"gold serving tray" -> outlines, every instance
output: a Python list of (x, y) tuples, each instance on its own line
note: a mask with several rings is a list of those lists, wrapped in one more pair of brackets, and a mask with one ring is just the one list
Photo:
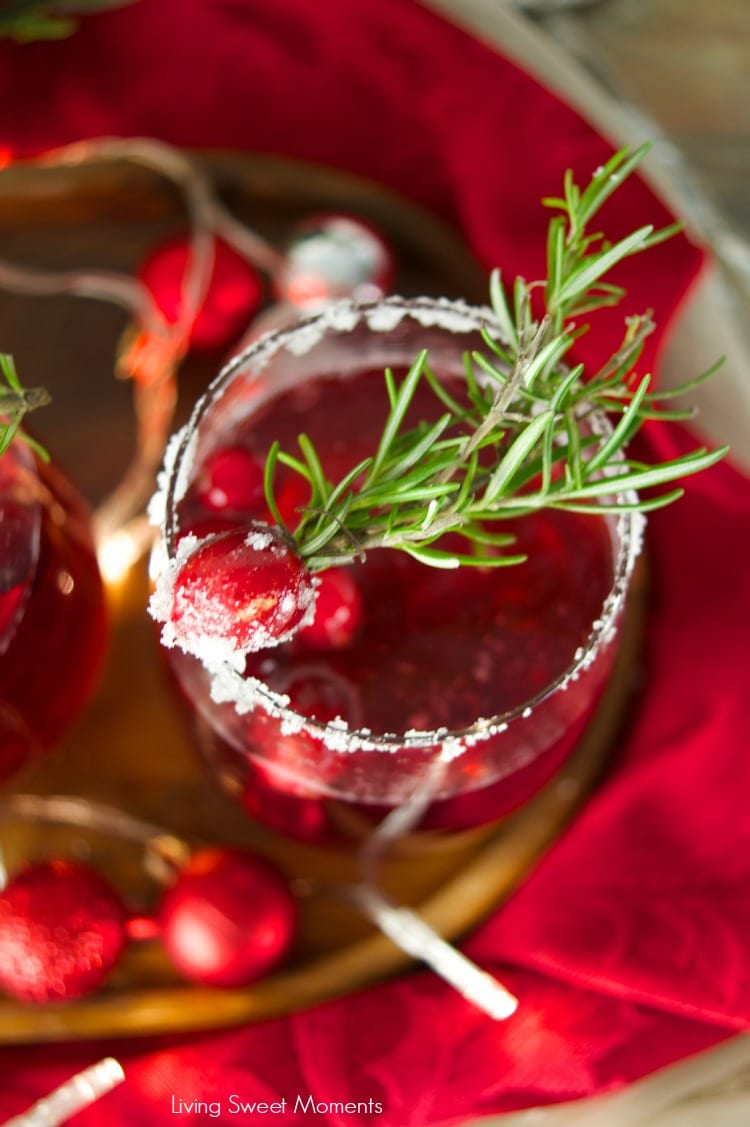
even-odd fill
[[(222, 842), (253, 848), (279, 862), (300, 895), (301, 922), (293, 954), (285, 967), (249, 989), (201, 989), (180, 981), (155, 942), (133, 944), (101, 992), (77, 1003), (35, 1006), (0, 1000), (0, 1043), (17, 1043), (172, 1033), (227, 1027), (284, 1014), (373, 984), (408, 968), (411, 961), (330, 889), (356, 881), (358, 864), (352, 854), (299, 845), (256, 826), (207, 782), (188, 738), (145, 605), (147, 596), (145, 567), (138, 567), (124, 586), (110, 589), (112, 632), (108, 661), (98, 693), (66, 743), (16, 786), (22, 793), (76, 795), (126, 811), (193, 843)], [(616, 670), (594, 719), (573, 758), (532, 803), (501, 823), (456, 835), (423, 834), (404, 840), (385, 867), (384, 887), (397, 901), (412, 905), (446, 939), (461, 937), (508, 895), (573, 815), (610, 758), (627, 703), (640, 639), (644, 599), (641, 583), (629, 603)], [(111, 380), (113, 348), (125, 322), (119, 312), (66, 298), (35, 300), (1, 296), (0, 348), (14, 353), (26, 384), (46, 383), (55, 403), (39, 421), (38, 433), (94, 503), (114, 484), (125, 465), (132, 436), (128, 390)], [(159, 239), (184, 224), (178, 196), (154, 176), (124, 165), (49, 172), (24, 167), (7, 172), (0, 183), (0, 227), (7, 259), (56, 267), (94, 265), (130, 270)], [(371, 184), (332, 170), (276, 159), (211, 154), (201, 158), (235, 211), (266, 235), (278, 240), (295, 219), (318, 210), (350, 211), (370, 218), (389, 236), (400, 260), (399, 291), (483, 299), (484, 275), (454, 232), (413, 205)], [(91, 861), (133, 902), (149, 907), (159, 892), (145, 874), (140, 848), (115, 837), (47, 823), (14, 821), (1, 826), (4, 861), (10, 872), (22, 860), (68, 855)], [(221, 361), (189, 361), (182, 381), (181, 416)]]

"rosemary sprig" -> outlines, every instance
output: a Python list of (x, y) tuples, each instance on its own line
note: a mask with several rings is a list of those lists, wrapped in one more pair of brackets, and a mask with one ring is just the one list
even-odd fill
[[(7, 386), (0, 385), (0, 456), (6, 451), (17, 435), (24, 417), (27, 413), (50, 402), (50, 396), (46, 389), (42, 387), (23, 389), (17, 374), (13, 358), (6, 354), (0, 354), (0, 372)], [(22, 431), (19, 436), (44, 460), (48, 461), (48, 454), (41, 445)]]
[[(310, 437), (298, 436), (299, 457), (272, 446), (266, 464), (266, 492), (270, 510), (281, 520), (274, 494), (274, 471), (279, 462), (307, 479), (312, 495), (293, 536), (311, 571), (355, 560), (374, 547), (401, 550), (433, 567), (508, 566), (525, 558), (510, 551), (514, 536), (498, 530), (498, 522), (544, 508), (586, 512), (650, 511), (675, 501), (683, 491), (677, 488), (633, 500), (626, 494), (668, 484), (709, 467), (723, 457), (727, 448), (698, 450), (651, 466), (628, 457), (626, 447), (647, 419), (686, 419), (693, 412), (663, 409), (662, 403), (710, 377), (718, 365), (679, 388), (661, 393), (650, 391), (650, 376), (635, 374), (645, 340), (655, 327), (650, 312), (627, 318), (622, 342), (604, 366), (592, 374), (565, 361), (586, 326), (579, 323), (580, 316), (621, 301), (625, 290), (604, 280), (614, 266), (674, 235), (678, 224), (658, 231), (647, 225), (613, 244), (588, 228), (602, 205), (639, 163), (649, 146), (619, 151), (581, 190), (567, 172), (561, 197), (542, 201), (560, 213), (550, 221), (547, 242), (547, 278), (529, 283), (518, 277), (508, 289), (498, 269), (491, 274), (490, 299), (503, 341), (486, 329), (482, 335), (487, 350), (465, 356), (466, 400), (461, 402), (435, 378), (426, 352), (420, 353), (399, 385), (390, 369), (384, 374), (390, 409), (377, 450), (337, 484), (329, 481)], [(404, 429), (404, 420), (419, 383), (426, 380), (445, 412), (435, 421)], [(598, 435), (589, 427), (590, 416), (603, 412), (614, 420), (610, 435)], [(466, 551), (456, 553), (438, 542), (449, 531), (466, 541)], [(543, 310), (535, 314), (534, 303), (541, 294)]]
[(19, 43), (26, 43), (38, 40), (57, 40), (69, 37), (76, 31), (80, 17), (88, 11), (93, 12), (126, 5), (134, 0), (3, 0), (0, 16), (0, 38), (7, 37)]

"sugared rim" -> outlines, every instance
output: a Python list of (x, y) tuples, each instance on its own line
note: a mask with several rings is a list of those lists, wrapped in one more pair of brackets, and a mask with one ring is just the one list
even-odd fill
[[(377, 751), (392, 753), (403, 747), (432, 748), (439, 745), (445, 758), (459, 757), (470, 746), (505, 731), (515, 720), (528, 718), (544, 700), (563, 690), (593, 663), (602, 647), (612, 639), (642, 542), (645, 516), (633, 509), (619, 512), (616, 519), (617, 548), (612, 585), (585, 643), (577, 650), (570, 665), (545, 688), (521, 704), (496, 716), (479, 718), (470, 725), (457, 729), (414, 729), (401, 733), (374, 734), (367, 728), (352, 728), (343, 720), (323, 722), (305, 716), (289, 707), (289, 698), (270, 689), (262, 681), (244, 676), (234, 664), (224, 660), (201, 660), (211, 679), (211, 696), (216, 704), (231, 703), (241, 715), (258, 706), (280, 719), (283, 733), (306, 731), (336, 752)], [(163, 539), (161, 553), (157, 552), (156, 570), (169, 567), (176, 560), (177, 506), (187, 491), (199, 426), (225, 388), (241, 370), (246, 376), (250, 368), (259, 377), (275, 355), (284, 349), (300, 357), (317, 345), (327, 332), (347, 333), (364, 324), (373, 332), (390, 332), (407, 317), (428, 329), (434, 327), (457, 334), (486, 330), (502, 340), (501, 330), (491, 309), (444, 298), (405, 298), (394, 296), (370, 304), (342, 301), (287, 328), (267, 333), (230, 361), (214, 379), (196, 405), (188, 423), (171, 439), (150, 511), (152, 521), (160, 526)], [(605, 438), (611, 431), (611, 423), (602, 412), (588, 416), (594, 429)], [(638, 497), (630, 490), (619, 495), (623, 502), (633, 504)]]

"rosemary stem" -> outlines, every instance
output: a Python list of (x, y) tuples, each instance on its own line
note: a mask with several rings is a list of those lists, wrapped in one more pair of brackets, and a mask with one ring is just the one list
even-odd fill
[[(716, 463), (727, 450), (697, 451), (649, 467), (628, 457), (627, 446), (645, 422), (660, 418), (658, 394), (647, 394), (649, 378), (635, 370), (646, 339), (656, 328), (650, 312), (626, 318), (623, 339), (608, 360), (590, 375), (581, 364), (570, 366), (565, 357), (588, 326), (579, 322), (583, 313), (619, 303), (625, 291), (605, 280), (612, 267), (675, 233), (643, 226), (614, 244), (587, 230), (590, 220), (648, 150), (617, 152), (583, 189), (566, 173), (563, 197), (543, 202), (561, 213), (551, 219), (547, 241), (547, 279), (528, 282), (519, 277), (507, 290), (499, 271), (492, 272), (490, 296), (496, 320), (481, 332), (488, 349), (464, 355), (465, 391), (440, 383), (422, 350), (399, 384), (397, 372), (384, 373), (389, 413), (374, 455), (337, 484), (326, 480), (323, 463), (308, 436), (299, 436), (300, 458), (271, 449), (265, 477), (270, 511), (279, 513), (272, 486), (276, 462), (304, 476), (313, 493), (295, 535), (299, 551), (313, 570), (352, 561), (375, 547), (402, 550), (435, 567), (498, 566), (523, 559), (508, 552), (510, 537), (491, 533), (493, 523), (546, 508), (617, 512), (636, 507), (646, 512), (677, 499), (679, 489), (635, 500), (633, 490), (663, 486)], [(404, 423), (417, 387), (426, 380), (440, 405), (441, 415), (405, 430)], [(459, 553), (440, 539), (450, 532), (460, 535), (468, 550)], [(592, 427), (591, 417), (606, 414), (617, 420), (611, 429)], [(540, 315), (533, 312), (540, 299), (545, 303)], [(668, 421), (676, 413), (665, 411), (661, 417)], [(692, 387), (711, 372), (685, 385)]]

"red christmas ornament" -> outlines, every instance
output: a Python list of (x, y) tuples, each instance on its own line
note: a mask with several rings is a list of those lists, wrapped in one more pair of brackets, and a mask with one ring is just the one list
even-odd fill
[[(263, 297), (263, 283), (251, 265), (224, 242), (217, 240), (215, 244), (215, 260), (207, 295), (190, 332), (190, 345), (197, 352), (212, 353), (226, 348), (237, 338), (260, 307)], [(158, 306), (170, 323), (177, 321), (182, 304), (182, 286), (189, 255), (189, 242), (180, 237), (161, 244), (143, 263), (138, 272), (139, 278), (151, 291)]]
[(174, 885), (164, 894), (158, 913), (162, 942), (175, 967), (190, 980), (215, 986), (235, 987), (248, 985), (269, 972), (289, 951), (296, 923), (296, 906), (285, 880), (268, 861), (241, 850), (215, 847), (197, 851), (178, 874)]
[(331, 212), (311, 215), (294, 225), (283, 248), (283, 260), (273, 276), (273, 293), (277, 300), (256, 318), (233, 350), (234, 355), (241, 353), (265, 333), (293, 325), (302, 316), (320, 310), (330, 303), (343, 299), (366, 302), (379, 300), (392, 289), (396, 273), (394, 252), (379, 230), (359, 216)]
[(48, 1002), (79, 998), (98, 988), (116, 963), (125, 945), (126, 931), (126, 912), (116, 893), (103, 878), (86, 866), (68, 860), (53, 860), (29, 866), (14, 877), (0, 894), (0, 988), (21, 1001)]

